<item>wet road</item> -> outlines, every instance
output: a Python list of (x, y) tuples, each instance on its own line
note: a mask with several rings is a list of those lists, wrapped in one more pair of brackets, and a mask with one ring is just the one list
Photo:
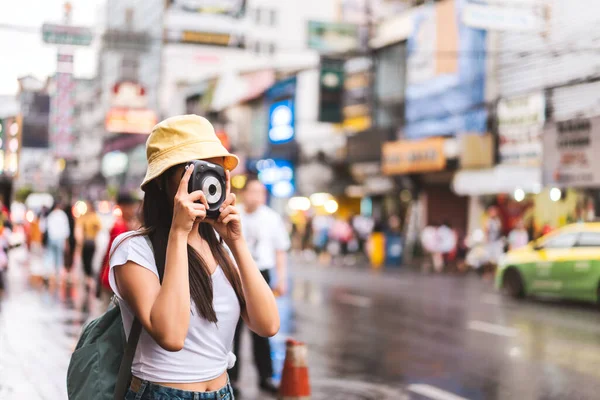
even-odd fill
[(600, 395), (600, 313), (594, 306), (538, 299), (521, 302), (505, 298), (493, 290), (490, 284), (475, 277), (439, 276), (404, 273), (377, 275), (343, 269), (327, 270), (305, 267), (295, 269), (295, 309), (297, 336), (309, 344), (313, 377), (326, 376), (358, 382), (377, 382), (392, 388), (405, 388), (412, 398), (455, 399), (599, 399)]
[[(273, 339), (275, 364), (280, 366), (283, 355), (282, 341), (290, 335), (308, 344), (313, 399), (437, 399), (441, 400), (480, 399), (598, 399), (600, 391), (600, 313), (593, 306), (545, 300), (512, 301), (494, 292), (490, 284), (473, 277), (436, 276), (402, 272), (398, 273), (374, 274), (367, 270), (315, 267), (298, 263), (293, 272), (292, 295), (279, 301), (283, 321), (282, 333)], [(10, 290), (0, 302), (0, 400), (43, 399), (66, 399), (64, 379), (70, 352), (74, 345), (82, 322), (91, 315), (99, 312), (81, 290), (48, 292), (45, 288), (32, 288), (28, 281), (28, 270), (17, 262), (11, 269)], [(250, 365), (249, 340), (245, 340), (242, 374), (243, 399), (266, 399), (254, 388), (256, 376)]]

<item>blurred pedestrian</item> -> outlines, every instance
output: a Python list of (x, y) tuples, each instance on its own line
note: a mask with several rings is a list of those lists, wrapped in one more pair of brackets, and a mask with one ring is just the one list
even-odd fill
[(56, 280), (60, 279), (60, 274), (64, 266), (64, 251), (67, 240), (70, 234), (70, 230), (68, 218), (66, 214), (62, 209), (60, 203), (56, 202), (46, 219), (47, 248), (46, 249), (46, 266), (49, 273), (54, 269)]
[[(244, 208), (241, 214), (244, 235), (254, 259), (265, 281), (270, 285), (271, 279), (271, 270), (275, 268), (277, 277), (276, 295), (281, 296), (285, 295), (287, 291), (287, 252), (290, 247), (290, 240), (282, 219), (277, 213), (266, 205), (267, 195), (265, 186), (259, 181), (255, 179), (249, 179), (246, 184), (243, 192)], [(258, 371), (259, 386), (262, 390), (274, 394), (279, 390), (272, 379), (273, 371), (269, 339), (252, 332), (254, 361)], [(230, 371), (229, 376), (235, 388), (238, 383), (241, 363), (241, 337), (244, 326), (243, 319), (239, 320), (234, 339), (234, 351), (239, 359)]]
[(312, 230), (313, 244), (315, 251), (319, 257), (319, 261), (323, 264), (328, 264), (330, 260), (330, 257), (328, 252), (329, 232), (334, 222), (332, 215), (316, 215), (312, 221)]
[(110, 288), (109, 277), (109, 258), (110, 250), (116, 237), (124, 233), (137, 230), (140, 226), (140, 222), (138, 218), (139, 207), (140, 201), (129, 193), (123, 192), (118, 195), (117, 200), (117, 207), (115, 210), (115, 220), (111, 229), (109, 241), (100, 272), (98, 276), (97, 291), (97, 297), (100, 299), (102, 308), (107, 309), (114, 291)]
[(73, 270), (73, 266), (76, 258), (75, 254), (77, 250), (76, 231), (76, 223), (75, 218), (73, 214), (72, 205), (67, 204), (63, 209), (68, 219), (70, 232), (69, 236), (67, 239), (64, 252), (65, 268), (67, 272), (69, 277), (70, 277)]
[(91, 201), (86, 201), (87, 209), (85, 213), (77, 219), (76, 224), (80, 237), (82, 253), (82, 264), (86, 282), (86, 288), (90, 288), (94, 286), (94, 281), (93, 277), (94, 273), (93, 268), (93, 261), (96, 250), (96, 243), (97, 237), (102, 227), (101, 221), (95, 210), (94, 205)]
[(32, 255), (41, 255), (43, 251), (42, 250), (43, 233), (40, 224), (41, 213), (36, 214), (32, 220), (29, 224), (29, 249)]
[(509, 250), (513, 250), (518, 249), (524, 247), (528, 244), (529, 240), (529, 236), (523, 221), (519, 220), (516, 225), (514, 229), (510, 232), (508, 236), (508, 240)]
[(5, 274), (8, 268), (9, 261), (8, 256), (8, 252), (10, 247), (10, 243), (11, 229), (7, 226), (0, 222), (0, 294), (4, 293), (5, 287)]

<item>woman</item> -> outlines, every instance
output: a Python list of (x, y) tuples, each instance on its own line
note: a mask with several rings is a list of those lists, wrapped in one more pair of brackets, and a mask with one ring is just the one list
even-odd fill
[[(274, 296), (253, 260), (243, 236), (235, 195), (230, 192), (230, 171), (237, 165), (238, 159), (224, 148), (215, 134), (212, 125), (202, 117), (190, 115), (166, 119), (154, 128), (147, 142), (148, 171), (142, 185), (145, 195), (142, 209), (143, 223), (141, 230), (124, 234), (115, 240), (110, 257), (109, 282), (121, 305), (125, 330), (129, 332), (134, 314), (144, 326), (132, 366), (133, 379), (126, 399), (234, 399), (226, 370), (234, 365), (235, 357), (231, 352), (235, 328), (240, 315), (254, 332), (262, 336), (274, 336), (279, 328), (279, 317)], [(186, 167), (188, 162), (198, 159), (223, 166), (227, 171), (226, 199), (220, 208), (220, 216), (214, 220), (206, 218), (207, 200), (202, 191), (188, 192), (188, 183), (194, 167)], [(228, 246), (234, 261), (223, 243)]]
[(94, 281), (93, 261), (96, 250), (96, 240), (102, 228), (102, 226), (100, 218), (96, 212), (94, 205), (91, 201), (87, 201), (87, 210), (77, 221), (77, 226), (78, 234), (81, 244), (82, 263), (84, 273), (86, 280), (86, 287), (88, 290), (92, 288)]

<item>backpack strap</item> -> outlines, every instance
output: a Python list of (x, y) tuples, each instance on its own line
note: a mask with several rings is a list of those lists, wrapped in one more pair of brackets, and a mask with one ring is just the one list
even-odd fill
[[(114, 391), (114, 400), (123, 400), (125, 397), (130, 384), (132, 375), (131, 373), (131, 369), (133, 361), (142, 329), (142, 325), (138, 318), (134, 318), (121, 362)], [(148, 237), (144, 236), (151, 249), (153, 249), (152, 243)]]
[(142, 324), (136, 317), (133, 322), (121, 362), (114, 391), (114, 400), (123, 400), (127, 392), (131, 378), (131, 368), (142, 329)]

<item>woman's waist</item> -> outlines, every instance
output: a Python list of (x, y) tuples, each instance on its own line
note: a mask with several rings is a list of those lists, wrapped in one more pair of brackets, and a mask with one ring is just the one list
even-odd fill
[(179, 352), (166, 354), (158, 349), (152, 349), (150, 352), (148, 348), (141, 348), (139, 354), (136, 355), (132, 368), (132, 374), (144, 380), (158, 383), (162, 382), (184, 384), (210, 381), (217, 378), (226, 370), (232, 368), (235, 364), (236, 359), (235, 355), (231, 352), (224, 353), (215, 349), (208, 351), (191, 351), (184, 349)]
[[(142, 386), (147, 385), (145, 386), (151, 385), (150, 389), (159, 390), (173, 390), (196, 393), (195, 392), (201, 393), (222, 391), (225, 392), (229, 389), (229, 381), (227, 372), (222, 372), (220, 375), (213, 379), (195, 382), (182, 382), (154, 381), (137, 377), (135, 374), (132, 378), (131, 385), (131, 389), (138, 393)], [(179, 393), (179, 397), (184, 398), (183, 393)]]

